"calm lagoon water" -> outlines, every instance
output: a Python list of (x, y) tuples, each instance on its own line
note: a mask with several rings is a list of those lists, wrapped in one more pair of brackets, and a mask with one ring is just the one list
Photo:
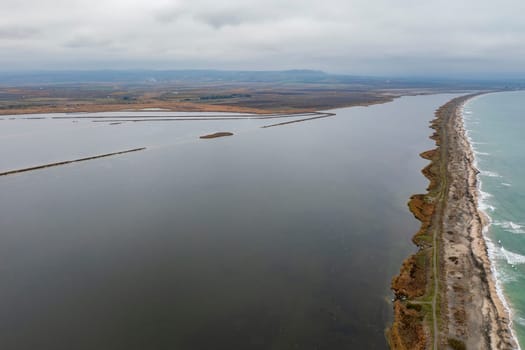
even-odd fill
[[(414, 250), (409, 240), (419, 225), (405, 206), (410, 195), (424, 191), (428, 183), (419, 171), (427, 163), (417, 155), (433, 146), (428, 126), (435, 109), (456, 95), (408, 96), (384, 105), (339, 109), (334, 117), (261, 130), (268, 121), (254, 120), (125, 123), (118, 125), (79, 120), (3, 118), (0, 122), (0, 171), (145, 146), (146, 151), (14, 175), (0, 178), (0, 349), (177, 349), (181, 350), (256, 349), (385, 349), (384, 330), (391, 318), (389, 282), (405, 257)], [(234, 131), (235, 137), (200, 141), (197, 136), (214, 131)]]
[(466, 104), (464, 112), (465, 124), (476, 154), (477, 166), (480, 170), (481, 190), (481, 207), (492, 218), (488, 233), (490, 251), (496, 267), (497, 276), (513, 315), (513, 328), (523, 348), (525, 341), (525, 262), (525, 137), (525, 91), (518, 91), (483, 95), (472, 100)]

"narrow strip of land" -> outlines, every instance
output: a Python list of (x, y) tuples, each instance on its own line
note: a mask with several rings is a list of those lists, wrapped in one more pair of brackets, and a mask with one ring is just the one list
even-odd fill
[(477, 171), (474, 166), (474, 157), (463, 128), (461, 109), (464, 103), (476, 94), (456, 98), (439, 108), (431, 126), (435, 131), (431, 138), (436, 141), (437, 149), (422, 153), (422, 157), (432, 162), (422, 171), (430, 181), (427, 194), (413, 195), (409, 203), (410, 210), (423, 224), (413, 240), (420, 250), (405, 260), (399, 275), (393, 279), (392, 288), (395, 294), (394, 309), (395, 319), (388, 336), (391, 349), (513, 349), (515, 345), (509, 326), (509, 316), (498, 297), (490, 267), (485, 240), (482, 233), (483, 217), (477, 206)]
[(273, 127), (302, 122), (325, 118), (331, 117), (337, 115), (333, 113), (321, 113), (312, 117), (300, 119), (284, 122), (268, 125), (260, 127), (263, 128), (268, 128)]
[[(272, 119), (296, 117), (306, 116), (320, 114), (325, 114), (320, 112), (288, 113), (278, 114), (274, 113), (270, 114), (202, 114), (200, 115), (196, 112), (190, 115), (186, 114), (187, 115), (148, 115), (140, 114), (140, 111), (135, 111), (136, 116), (131, 114), (127, 115), (99, 115), (94, 113), (90, 113), (78, 115), (74, 114), (69, 114), (64, 116), (42, 117), (22, 117), (19, 119), (47, 119), (47, 118), (60, 120), (61, 119), (119, 119), (134, 118), (148, 120), (164, 119), (183, 120), (221, 120), (244, 119)], [(171, 113), (169, 112), (160, 112), (163, 113)]]
[(128, 153), (141, 151), (146, 149), (146, 147), (137, 148), (121, 151), (104, 154), (93, 156), (77, 159), (58, 162), (52, 163), (36, 166), (8, 171), (0, 173), (0, 176), (5, 176), (20, 173), (32, 171), (53, 167), (65, 165), (78, 162), (82, 162), (92, 160), (108, 157), (124, 154)]

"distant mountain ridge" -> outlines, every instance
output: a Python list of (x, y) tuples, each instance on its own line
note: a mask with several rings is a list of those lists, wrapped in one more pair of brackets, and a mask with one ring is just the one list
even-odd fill
[(233, 71), (211, 70), (95, 70), (89, 71), (73, 70), (71, 71), (38, 71), (16, 72), (0, 72), (0, 83), (7, 84), (13, 84), (40, 83), (44, 84), (61, 83), (82, 83), (105, 82), (144, 83), (187, 81), (196, 82), (218, 82), (222, 81), (233, 82), (297, 82), (301, 83), (312, 82), (320, 82), (330, 80), (333, 76), (324, 72), (315, 70), (257, 71)]
[(115, 83), (145, 85), (149, 84), (194, 83), (235, 83), (316, 84), (339, 84), (352, 85), (356, 87), (377, 88), (451, 87), (472, 89), (489, 87), (502, 88), (517, 88), (525, 86), (523, 81), (513, 81), (509, 82), (494, 80), (473, 80), (413, 77), (415, 78), (357, 76), (353, 75), (333, 74), (317, 70), (300, 69), (276, 71), (219, 70), (201, 70), (193, 69), (191, 70), (85, 70), (0, 72), (0, 86), (16, 86), (69, 84)]

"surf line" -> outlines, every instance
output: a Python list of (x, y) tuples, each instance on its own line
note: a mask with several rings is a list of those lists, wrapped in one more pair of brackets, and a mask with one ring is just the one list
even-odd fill
[(83, 158), (52, 163), (37, 166), (9, 171), (0, 173), (0, 176), (5, 176), (19, 173), (32, 171), (52, 167), (60, 166), (78, 162), (82, 162), (102, 158), (124, 154), (128, 153), (141, 151), (146, 149), (146, 147), (137, 148), (121, 151), (115, 152)]

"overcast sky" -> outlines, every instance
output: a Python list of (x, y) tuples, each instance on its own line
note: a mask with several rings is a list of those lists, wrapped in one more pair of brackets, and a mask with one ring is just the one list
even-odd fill
[(301, 68), (320, 69), (330, 72), (357, 74), (431, 75), (525, 73), (525, 0), (317, 0), (106, 0), (0, 0), (0, 70), (37, 69), (95, 69), (128, 68), (177, 69), (199, 68), (263, 70)]

